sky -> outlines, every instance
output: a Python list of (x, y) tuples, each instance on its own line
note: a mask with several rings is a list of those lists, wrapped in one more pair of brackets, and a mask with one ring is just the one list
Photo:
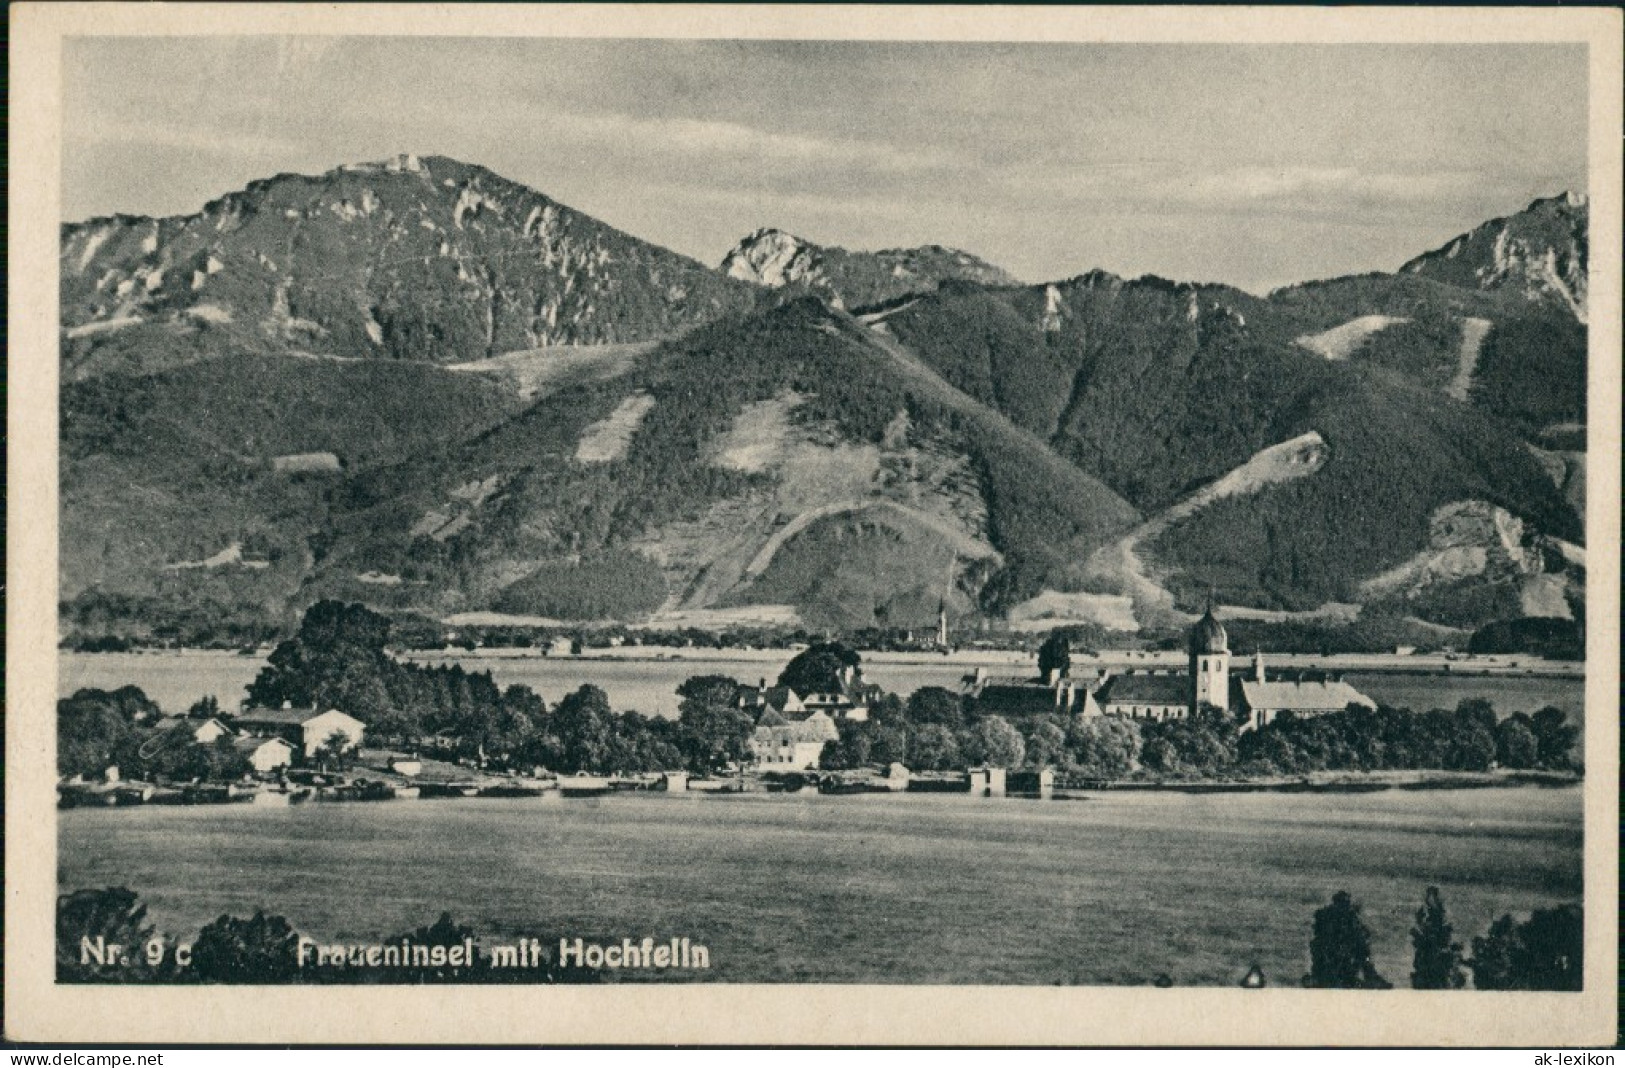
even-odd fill
[(1584, 188), (1586, 165), (1585, 49), (1570, 45), (1197, 45), (583, 40), (260, 36), (73, 38), (64, 45), (63, 220), (109, 214), (182, 215), (257, 178), (417, 153), (477, 163), (635, 235), (714, 265), (748, 232), (774, 226), (821, 244), (868, 250), (937, 243), (971, 251), (1034, 283), (1096, 270), (1231, 284), (1259, 293), (1296, 281), (1387, 269), (1536, 198)]

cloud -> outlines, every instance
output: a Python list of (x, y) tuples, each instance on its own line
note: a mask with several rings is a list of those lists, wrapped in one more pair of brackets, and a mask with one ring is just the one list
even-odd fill
[(1204, 175), (1186, 186), (1175, 185), (1169, 193), (1197, 202), (1271, 201), (1285, 198), (1322, 197), (1393, 201), (1429, 201), (1458, 196), (1482, 183), (1482, 177), (1463, 172), (1406, 173), (1381, 171), (1372, 173), (1351, 167), (1264, 167), (1250, 166)]
[(1159, 160), (1083, 166), (1047, 166), (998, 170), (988, 176), (992, 186), (1017, 199), (1048, 200), (1069, 205), (1093, 204), (1134, 209), (1220, 213), (1283, 211), (1329, 214), (1375, 207), (1401, 214), (1490, 197), (1510, 189), (1506, 176), (1467, 170), (1425, 170), (1367, 169), (1349, 166), (1251, 165), (1203, 167), (1188, 161)]
[(107, 116), (98, 116), (70, 124), (64, 129), (65, 139), (78, 146), (93, 147), (116, 145), (133, 145), (149, 148), (163, 148), (228, 157), (294, 156), (303, 153), (309, 146), (293, 139), (242, 130), (224, 131), (200, 125), (183, 125), (147, 118), (123, 121)]
[(772, 160), (807, 164), (856, 166), (884, 172), (907, 173), (946, 167), (952, 162), (946, 154), (915, 148), (904, 148), (881, 142), (815, 136), (764, 129), (730, 121), (688, 118), (642, 118), (619, 113), (554, 113), (538, 117), (535, 124), (582, 141), (609, 142), (641, 152), (652, 151), (742, 162)]

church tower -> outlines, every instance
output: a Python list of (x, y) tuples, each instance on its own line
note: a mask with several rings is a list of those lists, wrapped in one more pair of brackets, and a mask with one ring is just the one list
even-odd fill
[(1229, 689), (1229, 654), (1226, 630), (1216, 619), (1210, 603), (1205, 613), (1192, 629), (1189, 638), (1189, 671), (1192, 682), (1190, 709), (1193, 714), (1205, 703), (1224, 711), (1228, 711)]
[(936, 643), (939, 648), (945, 650), (949, 648), (949, 639), (948, 618), (945, 601), (939, 601), (937, 621)]

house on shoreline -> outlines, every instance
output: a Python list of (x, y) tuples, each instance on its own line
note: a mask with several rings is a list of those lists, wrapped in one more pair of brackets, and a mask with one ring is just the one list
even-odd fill
[(176, 731), (184, 731), (192, 741), (204, 745), (213, 744), (219, 737), (232, 737), (232, 730), (216, 718), (195, 719), (177, 716), (165, 716), (155, 721), (152, 725), (153, 733), (166, 734)]
[(838, 740), (839, 734), (834, 721), (824, 712), (816, 711), (793, 723), (771, 708), (763, 713), (748, 741), (753, 763), (760, 770), (782, 771), (814, 769), (818, 767), (825, 744)]
[(754, 686), (739, 685), (735, 706), (758, 717), (771, 710), (788, 719), (796, 719), (814, 712), (822, 712), (832, 720), (860, 722), (868, 719), (870, 706), (880, 692), (879, 687), (864, 682), (856, 669), (849, 666), (842, 669), (833, 688), (804, 694), (784, 685), (769, 686), (765, 677)]
[(233, 724), (242, 735), (258, 738), (281, 738), (306, 759), (313, 757), (327, 740), (337, 732), (348, 740), (347, 748), (358, 748), (364, 739), (365, 726), (361, 721), (337, 709), (295, 708), (286, 702), (281, 709), (248, 709), (234, 719)]
[(292, 764), (295, 751), (291, 745), (280, 737), (267, 737), (245, 736), (233, 740), (233, 747), (246, 759), (257, 773), (268, 774)]

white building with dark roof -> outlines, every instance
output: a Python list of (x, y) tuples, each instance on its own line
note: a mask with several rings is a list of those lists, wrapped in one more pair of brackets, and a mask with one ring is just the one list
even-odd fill
[(246, 758), (255, 771), (266, 774), (291, 764), (294, 754), (293, 747), (279, 737), (257, 737), (250, 736), (233, 739), (233, 747)]
[(824, 712), (817, 710), (799, 721), (791, 722), (770, 709), (762, 715), (748, 742), (753, 761), (758, 768), (766, 770), (808, 770), (818, 766), (825, 745), (840, 738), (834, 721)]
[(1052, 671), (1049, 678), (992, 675), (979, 666), (972, 674), (961, 677), (961, 695), (972, 703), (976, 714), (1015, 717), (1038, 715), (1073, 715), (1092, 717), (1102, 714), (1092, 695), (1103, 677), (1099, 672), (1089, 671), (1065, 675)]
[(155, 732), (165, 733), (184, 730), (196, 743), (206, 745), (213, 744), (219, 737), (232, 737), (232, 730), (214, 718), (194, 719), (176, 716), (167, 716), (159, 719), (152, 725)]
[(1251, 679), (1232, 676), (1227, 633), (1209, 608), (1193, 627), (1188, 638), (1188, 671), (1181, 673), (1130, 672), (1109, 678), (1095, 696), (1103, 714), (1158, 721), (1187, 718), (1204, 706), (1239, 714), (1243, 730), (1260, 728), (1287, 710), (1301, 716), (1340, 712), (1351, 706), (1375, 708), (1375, 702), (1336, 675), (1300, 673), (1290, 678), (1267, 679), (1263, 653), (1257, 654)]
[(1289, 711), (1301, 716), (1343, 711), (1352, 706), (1376, 708), (1374, 701), (1337, 676), (1303, 675), (1294, 678), (1270, 680), (1266, 676), (1263, 653), (1256, 656), (1254, 678), (1240, 680), (1238, 685), (1240, 709), (1246, 713), (1246, 727), (1257, 729), (1273, 721), (1280, 713)]
[(254, 709), (245, 712), (233, 720), (233, 725), (243, 734), (256, 737), (281, 737), (309, 758), (313, 756), (334, 733), (345, 735), (349, 748), (359, 747), (364, 737), (365, 725), (354, 717), (335, 709), (323, 711), (313, 708), (292, 708), (286, 706), (280, 709)]
[(1111, 677), (1096, 698), (1102, 713), (1137, 719), (1162, 720), (1187, 718), (1191, 710), (1191, 689), (1190, 676), (1186, 674), (1129, 673)]

